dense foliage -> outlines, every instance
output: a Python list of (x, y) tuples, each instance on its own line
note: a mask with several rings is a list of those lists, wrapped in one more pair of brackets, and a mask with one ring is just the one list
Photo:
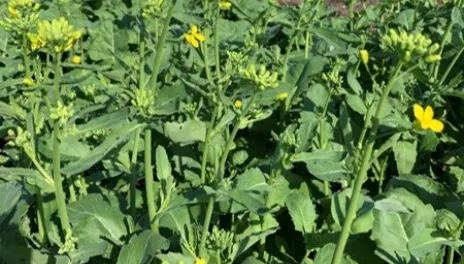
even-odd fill
[(320, 0), (285, 1), (231, 0), (96, 0), (6, 0), (0, 1), (0, 203), (0, 264), (93, 263), (144, 264), (155, 263), (312, 263), (316, 264), (363, 263), (464, 263), (464, 243), (461, 232), (464, 225), (464, 78), (464, 36), (463, 1), (389, 0), (355, 11), (356, 1), (348, 1), (349, 16), (340, 16)]

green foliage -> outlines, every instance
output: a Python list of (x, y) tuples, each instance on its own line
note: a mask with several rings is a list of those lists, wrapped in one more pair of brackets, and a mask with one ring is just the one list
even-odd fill
[(393, 263), (462, 263), (464, 254), (464, 153), (463, 32), (462, 1), (384, 1), (355, 10), (342, 17), (323, 1), (305, 0), (162, 1), (97, 1), (55, 0), (0, 1), (0, 264), (33, 263), (81, 264), (222, 263), (315, 263)]

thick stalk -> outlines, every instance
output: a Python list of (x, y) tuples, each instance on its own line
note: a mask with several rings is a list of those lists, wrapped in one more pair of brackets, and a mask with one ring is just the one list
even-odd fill
[(373, 118), (373, 123), (366, 146), (363, 153), (361, 164), (357, 173), (347, 213), (340, 235), (331, 264), (338, 264), (342, 261), (343, 254), (350, 232), (353, 221), (356, 216), (356, 211), (363, 184), (367, 178), (367, 172), (369, 168), (369, 163), (373, 150), (379, 124), (380, 113), (382, 112), (398, 73), (402, 66), (402, 62), (399, 61), (393, 72), (387, 85), (384, 89)]
[(309, 58), (310, 44), (310, 38), (311, 36), (309, 32), (306, 32), (305, 37), (305, 59), (308, 59)]
[(214, 124), (216, 117), (218, 111), (216, 106), (215, 108), (212, 115), (209, 126), (208, 131), (205, 138), (204, 148), (202, 156), (201, 172), (200, 176), (201, 180), (201, 183), (204, 184), (206, 183), (206, 172), (207, 160), (209, 149), (209, 143), (212, 131), (213, 131)]
[[(328, 107), (331, 99), (334, 88), (332, 87), (330, 88), (329, 89), (329, 93), (326, 100), (319, 122), (319, 145), (320, 149), (326, 149), (327, 144), (327, 140), (325, 137), (324, 124), (325, 126), (325, 119), (328, 111)], [(328, 181), (323, 181), (324, 187), (324, 195), (328, 197), (330, 190), (330, 186)]]
[(140, 138), (140, 133), (141, 133), (140, 129), (137, 129), (134, 136), (134, 142), (131, 159), (130, 166), (131, 173), (130, 180), (130, 210), (132, 218), (135, 220), (136, 214), (136, 194), (137, 172), (137, 166), (136, 168), (137, 160), (138, 149)]
[(154, 93), (155, 98), (156, 97), (158, 88), (156, 84), (157, 83), (157, 79), (161, 65), (161, 61), (163, 56), (166, 39), (169, 28), (170, 22), (174, 9), (174, 4), (171, 4), (167, 12), (167, 15), (163, 24), (163, 30), (161, 35), (159, 39), (158, 39), (155, 58), (153, 65), (153, 70), (150, 82), (150, 89), (152, 89)]
[(148, 208), (148, 214), (151, 228), (154, 232), (158, 232), (158, 227), (156, 221), (155, 222), (156, 208), (154, 190), (154, 184), (152, 164), (152, 132), (149, 128), (145, 132), (144, 158), (145, 183), (146, 195), (146, 201)]
[(349, 8), (350, 24), (350, 30), (353, 31), (354, 29), (354, 8), (356, 1), (357, 0), (351, 0), (349, 4)]
[(454, 251), (455, 251), (453, 246), (448, 246), (448, 249), (446, 264), (453, 264), (454, 262)]
[[(60, 125), (59, 120), (54, 120), (53, 141), (53, 174), (55, 190), (56, 201), (62, 230), (65, 237), (72, 237), (72, 232), (70, 224), (66, 207), (66, 198), (63, 190), (62, 179), (60, 171), (61, 157)], [(54, 98), (55, 106), (57, 105), (60, 99), (60, 89), (61, 65), (61, 54), (57, 53), (55, 56), (54, 91)]]
[(27, 35), (24, 32), (23, 37), (23, 48), (22, 53), (23, 51), (23, 56), (25, 71), (25, 76), (26, 78), (30, 78), (31, 76), (31, 70), (30, 68), (31, 64), (28, 52), (29, 52)]
[(48, 235), (47, 237), (48, 230), (45, 218), (45, 215), (43, 205), (43, 196), (41, 191), (39, 187), (37, 185), (36, 187), (36, 195), (37, 215), (37, 220), (39, 235), (39, 241), (43, 244), (48, 243)]
[(218, 24), (220, 16), (219, 17), (220, 11), (219, 7), (216, 11), (216, 20), (214, 24), (214, 38), (215, 56), (215, 60), (216, 66), (215, 64), (216, 73), (216, 77), (218, 80), (218, 82), (221, 78), (220, 65), (219, 43), (218, 28)]
[[(440, 49), (438, 55), (442, 55), (444, 48), (445, 43), (448, 36), (454, 24), (453, 20), (451, 19), (448, 20), (445, 32), (442, 39), (440, 43)], [(437, 79), (438, 75), (439, 67), (440, 67), (440, 63), (436, 63), (434, 69), (433, 75), (434, 79)]]
[(214, 207), (215, 197), (213, 194), (209, 199), (208, 202), (205, 218), (203, 225), (201, 241), (200, 242), (199, 255), (200, 257), (204, 257), (206, 242), (206, 241), (209, 231), (208, 231), (211, 220)]
[(226, 143), (223, 154), (220, 161), (219, 165), (219, 169), (218, 176), (216, 180), (219, 182), (221, 182), (224, 176), (225, 170), (225, 165), (230, 151), (236, 135), (244, 118), (246, 117), (246, 115), (253, 104), (255, 99), (256, 99), (257, 93), (255, 92), (252, 96), (246, 107), (244, 109), (240, 115), (236, 120), (234, 127)]

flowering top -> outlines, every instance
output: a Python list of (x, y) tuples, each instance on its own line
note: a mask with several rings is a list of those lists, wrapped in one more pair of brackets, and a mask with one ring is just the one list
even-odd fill
[(0, 26), (4, 27), (7, 31), (14, 32), (21, 34), (25, 33), (30, 29), (34, 27), (39, 15), (38, 12), (40, 5), (34, 0), (10, 0), (8, 3), (8, 16), (4, 17), (0, 22)]
[(278, 73), (276, 72), (272, 72), (268, 71), (264, 65), (261, 65), (258, 71), (257, 72), (256, 67), (254, 64), (250, 64), (252, 65), (249, 65), (248, 69), (240, 69), (240, 71), (244, 76), (247, 79), (252, 81), (256, 86), (259, 90), (263, 91), (267, 88), (275, 88), (279, 85), (278, 78)]
[[(65, 18), (61, 17), (61, 18), (50, 21), (43, 21), (38, 23), (38, 31), (37, 36), (33, 36), (39, 40), (44, 42), (46, 47), (55, 52), (59, 53), (64, 52), (70, 50), (77, 40), (81, 37), (82, 33), (79, 31), (74, 31), (73, 26), (69, 24)], [(32, 43), (32, 39), (30, 35), (31, 41)]]
[(230, 1), (222, 1), (224, 0), (220, 1), (219, 2), (218, 4), (221, 9), (227, 9), (231, 8), (232, 4)]
[(184, 34), (185, 40), (189, 43), (195, 48), (198, 48), (199, 46), (199, 42), (201, 42), (205, 40), (206, 39), (205, 36), (200, 33), (199, 32), (198, 28), (196, 25), (192, 25), (190, 30), (189, 32)]
[(146, 19), (146, 18), (153, 17), (159, 17), (161, 14), (163, 9), (164, 3), (165, 5), (165, 0), (144, 0), (145, 4), (143, 8), (142, 9), (142, 17)]
[(439, 50), (439, 46), (437, 43), (433, 44), (431, 39), (425, 36), (418, 32), (411, 34), (404, 31), (397, 31), (391, 28), (386, 35), (382, 37), (382, 42), (383, 48), (392, 50), (399, 53), (403, 61), (409, 62), (413, 56), (421, 57), (427, 55), (426, 62), (434, 62), (442, 58), (435, 53)]
[(423, 107), (417, 104), (414, 104), (413, 108), (414, 112), (414, 115), (416, 119), (416, 123), (421, 129), (425, 130), (429, 129), (433, 131), (438, 133), (442, 132), (444, 128), (444, 125), (440, 120), (432, 118), (434, 117), (434, 112), (431, 106), (427, 106), (424, 111)]
[(277, 94), (275, 98), (278, 101), (282, 101), (288, 98), (289, 95), (288, 92), (284, 92)]

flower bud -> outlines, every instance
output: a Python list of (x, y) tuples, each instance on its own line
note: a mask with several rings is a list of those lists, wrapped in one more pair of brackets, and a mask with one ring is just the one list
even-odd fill
[(286, 99), (287, 97), (288, 99), (289, 94), (287, 92), (283, 92), (276, 95), (276, 100), (281, 101)]
[(242, 106), (242, 102), (240, 100), (236, 100), (234, 104), (235, 107), (237, 108), (241, 108)]
[(367, 50), (363, 49), (362, 50), (361, 49), (359, 53), (360, 55), (361, 60), (366, 66), (369, 60), (369, 54)]
[(438, 55), (430, 55), (425, 58), (425, 61), (428, 63), (433, 63), (441, 60), (441, 56), (437, 54)]
[(75, 64), (80, 64), (81, 62), (81, 57), (79, 56), (73, 56), (72, 59), (72, 63)]
[(411, 57), (411, 52), (410, 51), (406, 51), (405, 54), (404, 58), (403, 58), (405, 62), (406, 62), (410, 61)]
[(436, 53), (439, 49), (440, 47), (438, 43), (437, 43), (433, 44), (433, 45), (429, 47), (428, 53), (431, 54), (432, 54)]

